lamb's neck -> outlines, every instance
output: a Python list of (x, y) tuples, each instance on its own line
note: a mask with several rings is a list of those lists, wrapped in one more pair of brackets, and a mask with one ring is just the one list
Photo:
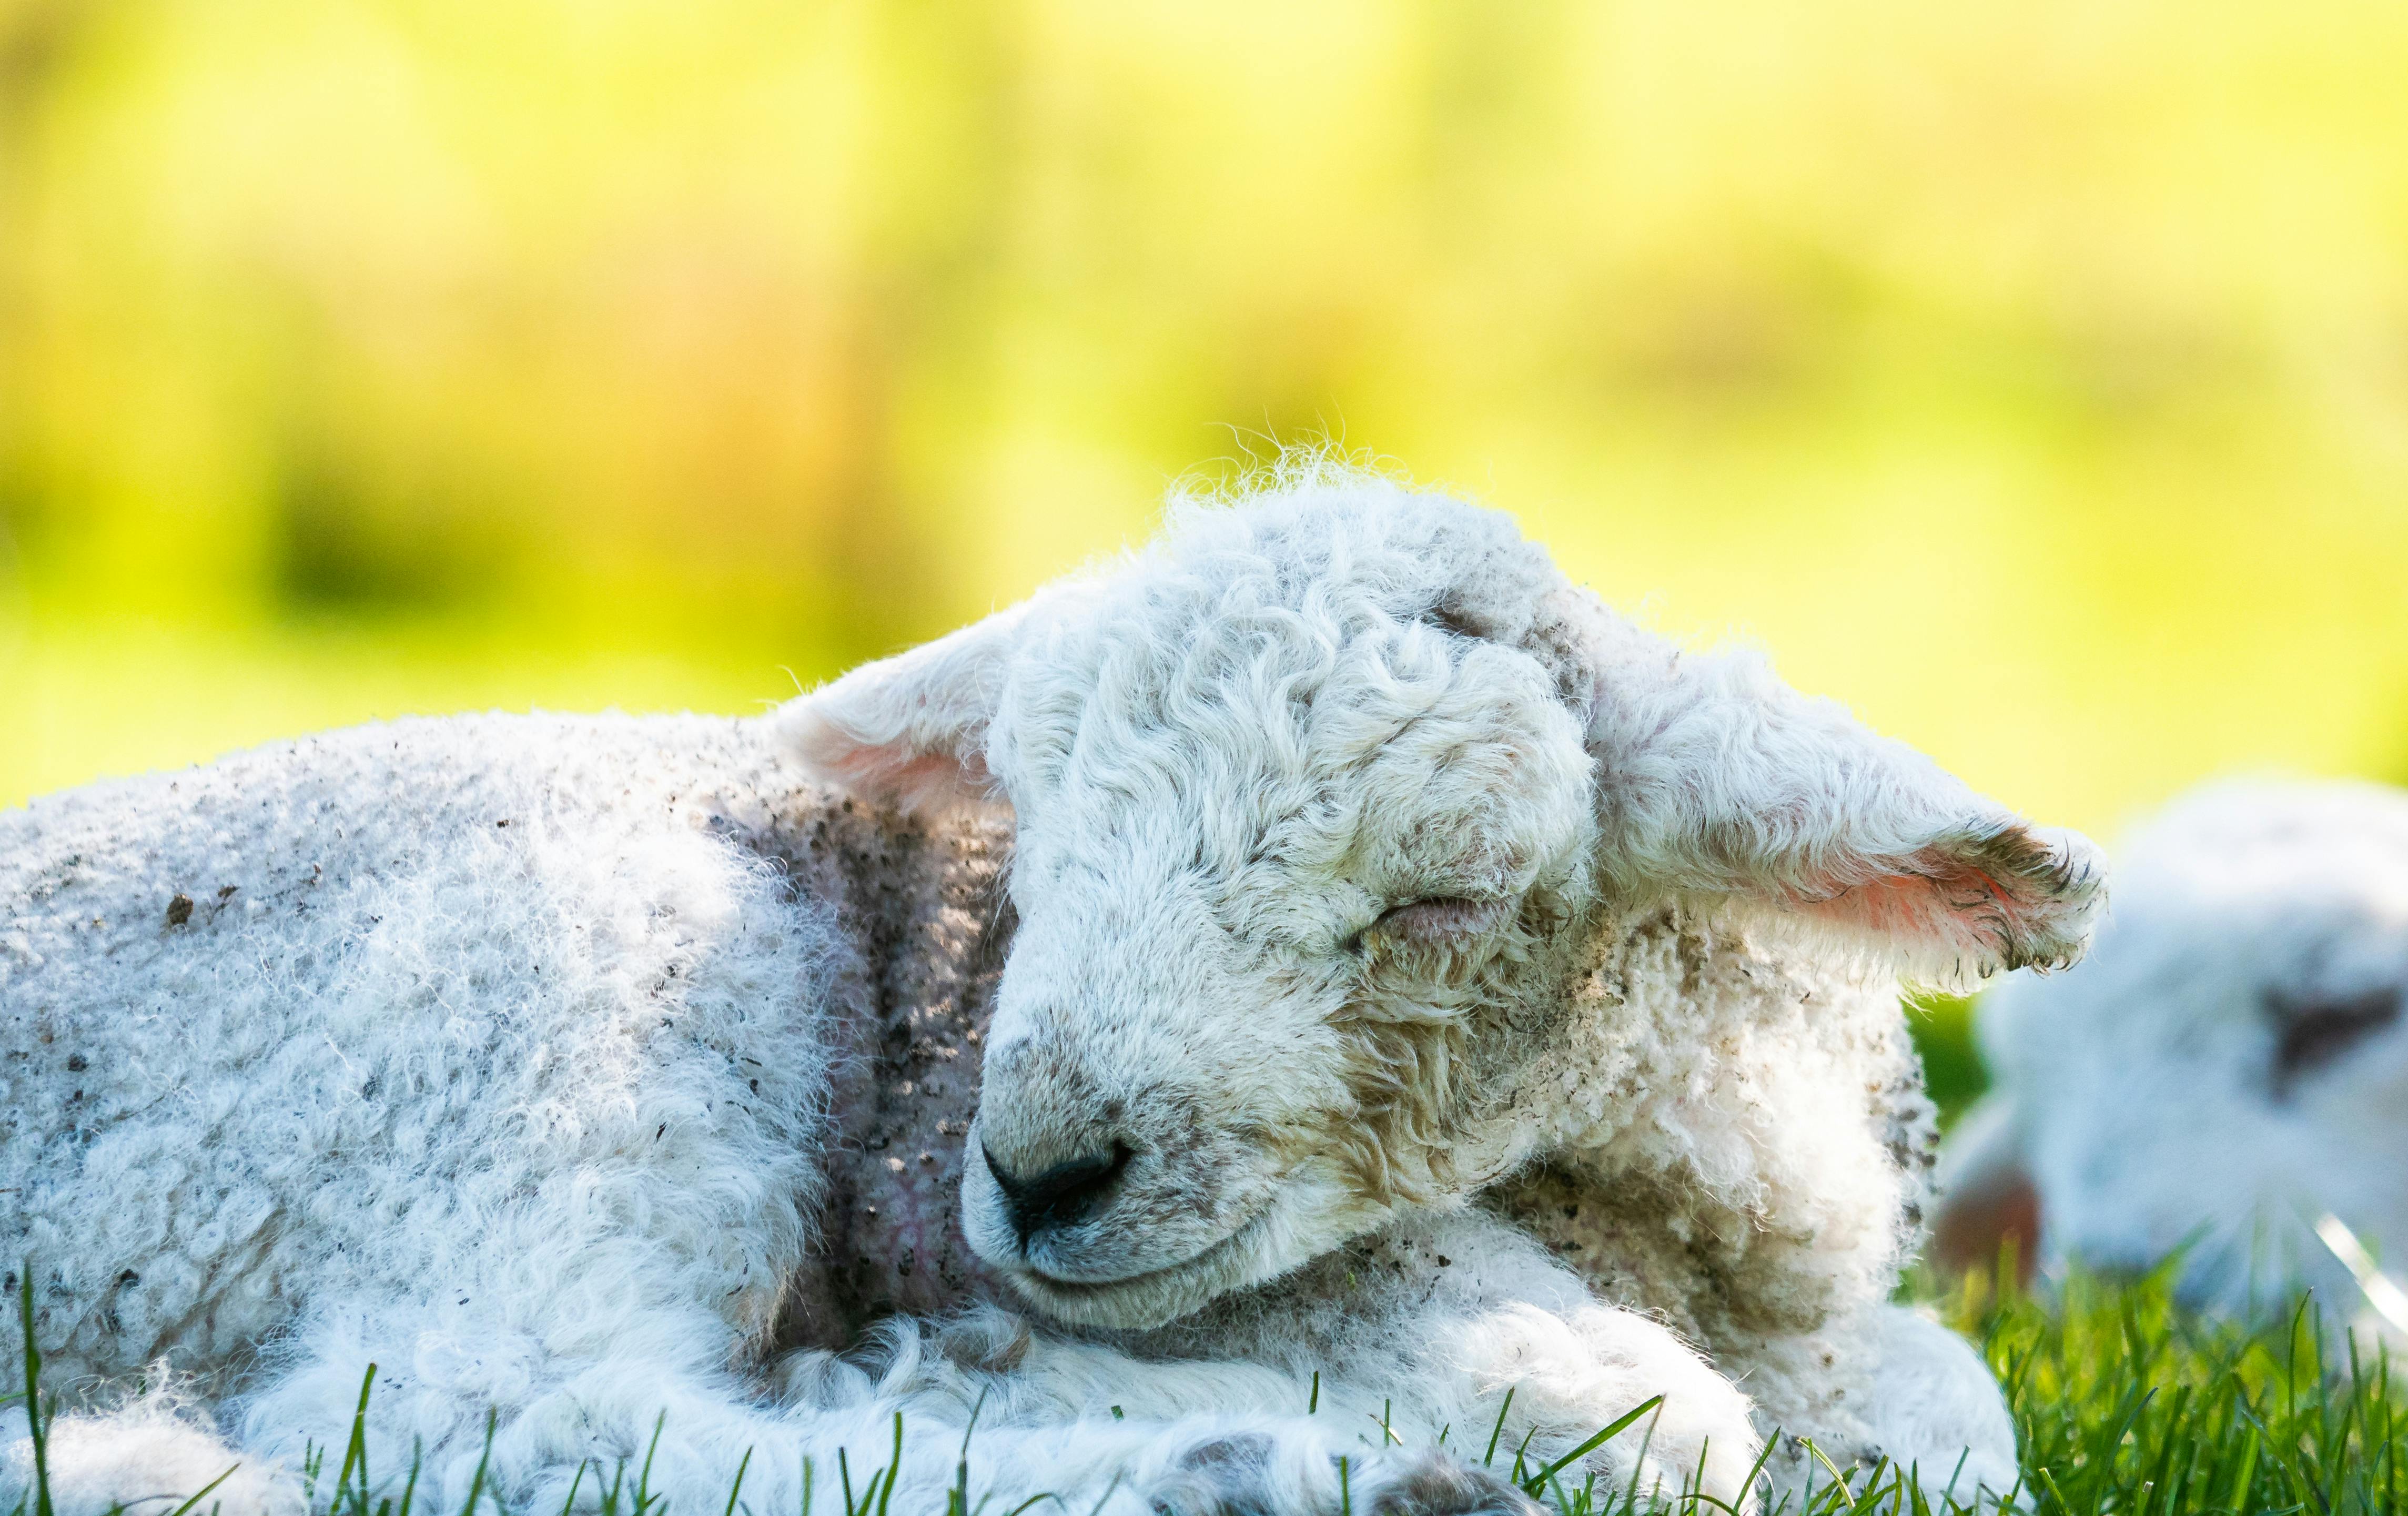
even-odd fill
[(996, 1288), (962, 1237), (959, 1209), (966, 1135), (978, 1097), (983, 1037), (1014, 920), (1001, 884), (1010, 839), (1008, 825), (976, 819), (924, 825), (836, 802), (790, 832), (780, 850), (797, 891), (835, 901), (857, 950), (856, 966), (838, 986), (830, 1031), (833, 1055), (825, 1193), (810, 1253), (794, 1280), (779, 1320), (776, 1347), (849, 1348), (885, 1316), (940, 1314)]

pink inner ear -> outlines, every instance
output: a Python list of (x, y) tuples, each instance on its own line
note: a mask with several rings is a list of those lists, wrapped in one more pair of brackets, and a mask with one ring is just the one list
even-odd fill
[(1979, 869), (1934, 867), (1929, 874), (1917, 870), (1887, 875), (1848, 886), (1831, 880), (1827, 893), (1809, 887), (1805, 912), (1885, 937), (1916, 943), (1995, 951), (2003, 947), (2013, 898)]
[(963, 761), (944, 752), (917, 751), (897, 747), (864, 747), (847, 753), (833, 768), (849, 786), (887, 798), (907, 811), (933, 803), (968, 800), (985, 791), (991, 777), (982, 755), (974, 754)]
[(977, 784), (984, 781), (987, 773), (982, 759), (974, 757), (965, 764), (947, 754), (913, 751), (898, 747), (865, 746), (845, 752), (828, 766), (833, 773), (849, 781), (867, 787), (902, 793), (922, 793), (965, 783)]
[(796, 755), (820, 778), (873, 801), (907, 810), (985, 799), (992, 780), (982, 752), (960, 757), (948, 747), (921, 748), (901, 741), (866, 742), (824, 712), (803, 703), (791, 719), (786, 735)]
[(1802, 912), (1880, 937), (1913, 954), (1973, 955), (1984, 969), (2069, 965), (2081, 951), (2097, 891), (2097, 880), (2078, 859), (2018, 825), (1924, 847), (1870, 877), (1849, 880), (1836, 867), (1799, 887)]

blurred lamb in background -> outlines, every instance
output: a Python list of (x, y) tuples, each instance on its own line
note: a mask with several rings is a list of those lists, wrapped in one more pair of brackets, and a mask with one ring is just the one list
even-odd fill
[(2188, 1298), (2238, 1312), (2286, 1308), (2300, 1286), (2313, 1287), (2329, 1318), (2408, 1329), (2408, 1307), (2393, 1282), (2408, 1243), (2408, 794), (2364, 782), (2226, 781), (2182, 797), (2133, 837), (2119, 860), (2115, 908), (2089, 959), (2068, 974), (2009, 980), (1981, 1005), (1978, 1036), (1997, 1084), (1952, 1136), (1943, 1152), (1935, 1256), (1959, 1269), (1994, 1261), (2002, 1238), (2015, 1237), (2027, 1266), (2073, 1258), (2095, 1266), (2145, 1268), (2186, 1248), (2179, 1281)]

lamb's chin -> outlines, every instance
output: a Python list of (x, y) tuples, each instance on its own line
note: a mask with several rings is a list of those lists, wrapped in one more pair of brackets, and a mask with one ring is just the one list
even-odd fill
[(1065, 1324), (1140, 1331), (1163, 1325), (1190, 1314), (1222, 1294), (1275, 1277), (1305, 1260), (1282, 1256), (1276, 1243), (1286, 1229), (1274, 1220), (1276, 1207), (1259, 1213), (1197, 1254), (1162, 1268), (1107, 1281), (1068, 1280), (1042, 1274), (1017, 1259), (996, 1264), (1017, 1291), (1042, 1313)]

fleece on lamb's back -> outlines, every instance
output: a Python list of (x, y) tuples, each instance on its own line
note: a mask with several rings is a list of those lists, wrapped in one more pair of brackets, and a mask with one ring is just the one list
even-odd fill
[[(423, 1494), (456, 1501), (499, 1411), (488, 1478), (515, 1503), (560, 1498), (582, 1462), (637, 1456), (666, 1412), (654, 1489), (719, 1502), (748, 1449), (747, 1500), (793, 1504), (807, 1463), (882, 1464), (894, 1411), (916, 1427), (896, 1498), (937, 1501), (970, 1407), (987, 1397), (971, 1458), (981, 1488), (1144, 1509), (1329, 1509), (1346, 1453), (1354, 1501), (1400, 1512), (1503, 1509), (1520, 1498), (1479, 1471), (1352, 1437), (1383, 1415), (1408, 1442), (1492, 1420), (1513, 1391), (1504, 1436), (1547, 1457), (1658, 1392), (1654, 1470), (1733, 1499), (1763, 1429), (1810, 1433), (1834, 1457), (1885, 1453), (2003, 1486), (2013, 1447), (1997, 1392), (1963, 1343), (1884, 1303), (1911, 1226), (1927, 1125), (1890, 967), (1967, 976), (2078, 952), (2098, 884), (2086, 843), (2034, 829), (1739, 655), (1687, 656), (1612, 618), (1496, 515), (1355, 478), (1312, 476), (1227, 510), (1185, 510), (1146, 552), (750, 722), (490, 719), (366, 729), (45, 802), (0, 822), (0, 1076), (16, 1125), (0, 1150), (0, 1242), (31, 1258), (63, 1374), (122, 1383), (156, 1356), (197, 1379), (246, 1469), (214, 1495), (243, 1509), (290, 1507), (300, 1440), (338, 1441), (367, 1363), (380, 1365), (371, 1466), (394, 1474), (423, 1450)], [(64, 1426), (59, 1469), (70, 1509), (196, 1487), (236, 1456), (206, 1427), (143, 1409)], [(880, 1379), (835, 1353), (877, 1317), (966, 1310), (946, 1326), (890, 1325)], [(1627, 1438), (1591, 1455), (1618, 1478), (1635, 1454)]]
[(413, 1357), (474, 1357), (500, 1374), (535, 1288), (576, 1305), (574, 1324), (546, 1312), (552, 1352), (565, 1327), (601, 1342), (666, 1304), (645, 1290), (715, 1288), (733, 1320), (765, 1327), (816, 1196), (830, 1039), (819, 1023), (849, 946), (830, 904), (798, 897), (723, 839), (726, 818), (818, 799), (740, 722), (483, 718), (368, 728), (286, 744), (179, 776), (93, 786), (7, 818), (0, 882), (9, 910), (0, 958), (8, 1057), (0, 1157), (17, 1200), (7, 1241), (36, 1255), (37, 1319), (58, 1373), (110, 1373), (166, 1353), (195, 1368), (229, 1369), (290, 1323), (295, 1304), (333, 1296), (432, 1313), (412, 1330)]

